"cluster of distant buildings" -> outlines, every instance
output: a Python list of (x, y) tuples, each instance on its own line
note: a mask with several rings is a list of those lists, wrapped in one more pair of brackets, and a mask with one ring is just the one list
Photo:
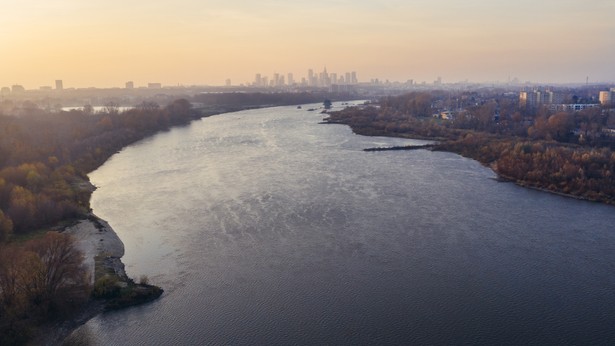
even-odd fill
[(615, 88), (612, 88), (608, 91), (600, 91), (599, 96), (599, 103), (563, 103), (559, 95), (548, 89), (537, 89), (530, 91), (521, 91), (519, 94), (519, 105), (524, 108), (533, 109), (543, 106), (548, 108), (553, 111), (580, 111), (585, 109), (603, 106), (610, 106), (614, 104), (615, 98)]
[(599, 96), (599, 102), (603, 105), (615, 105), (615, 88), (612, 88), (608, 91), (600, 91)]
[[(329, 73), (325, 67), (323, 71), (319, 73), (315, 73), (313, 69), (308, 69), (306, 77), (302, 77), (300, 81), (296, 81), (292, 73), (287, 73), (286, 76), (284, 74), (274, 73), (272, 77), (264, 76), (259, 73), (256, 74), (251, 86), (258, 87), (277, 87), (292, 86), (315, 87), (329, 88), (340, 85), (354, 85), (359, 84), (356, 71), (348, 72), (343, 74)], [(228, 81), (227, 79), (227, 85), (229, 85)]]
[[(4, 96), (20, 94), (26, 91), (23, 85), (16, 84), (9, 87), (4, 87), (0, 88), (0, 96)], [(63, 91), (64, 89), (63, 80), (55, 80), (55, 89), (51, 86), (42, 86), (38, 89), (41, 91)], [(162, 89), (162, 83), (148, 83), (146, 89)], [(129, 81), (125, 83), (125, 89), (135, 89), (134, 81)], [(70, 88), (66, 90), (71, 90)]]
[[(22, 85), (16, 84), (9, 87), (4, 87), (0, 88), (0, 95), (3, 96), (7, 96), (11, 94), (17, 94), (25, 92), (25, 88)], [(64, 89), (62, 80), (56, 80), (55, 83), (55, 90), (61, 91)], [(50, 86), (43, 86), (39, 89), (45, 91), (50, 91), (54, 89)]]

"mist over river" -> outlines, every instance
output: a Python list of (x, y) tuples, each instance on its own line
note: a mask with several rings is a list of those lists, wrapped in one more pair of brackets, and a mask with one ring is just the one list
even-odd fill
[(97, 316), (74, 333), (70, 340), (95, 345), (177, 345), (224, 344), (240, 345), (449, 344), (615, 344), (615, 208), (531, 190), (496, 181), (494, 173), (477, 162), (449, 153), (422, 150), (363, 152), (368, 147), (420, 144), (424, 141), (354, 135), (347, 126), (318, 124), (324, 115), (305, 110), (319, 105), (306, 105), (302, 108), (280, 107), (237, 112), (210, 117), (161, 133), (122, 150), (89, 176), (98, 189), (90, 201), (95, 214), (108, 221), (126, 245), (123, 260), (131, 277), (148, 276), (150, 282), (166, 289), (164, 295), (154, 303)]

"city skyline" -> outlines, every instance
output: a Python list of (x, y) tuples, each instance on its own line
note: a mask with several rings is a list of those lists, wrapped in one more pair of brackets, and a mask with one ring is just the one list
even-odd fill
[(123, 87), (128, 80), (142, 86), (153, 82), (165, 85), (225, 85), (229, 79), (234, 86), (253, 82), (256, 73), (269, 76), (292, 73), (297, 83), (310, 67), (319, 72), (323, 65), (333, 72), (358, 71), (360, 81), (379, 80), (432, 82), (440, 76), (445, 83), (462, 81), (481, 82), (505, 81), (512, 77), (524, 81), (552, 83), (614, 82), (615, 76), (615, 24), (609, 16), (615, 11), (615, 1), (596, 0), (589, 3), (578, 0), (532, 2), (527, 0), (512, 2), (477, 0), (461, 3), (449, 0), (379, 1), (314, 0), (288, 3), (274, 0), (252, 3), (245, 0), (226, 2), (217, 0), (135, 1), (128, 3), (115, 0), (81, 2), (74, 0), (10, 0), (3, 8), (0, 19), (4, 29), (0, 36), (0, 86), (24, 85), (28, 90), (53, 85), (55, 80), (64, 80), (64, 88), (103, 87)]

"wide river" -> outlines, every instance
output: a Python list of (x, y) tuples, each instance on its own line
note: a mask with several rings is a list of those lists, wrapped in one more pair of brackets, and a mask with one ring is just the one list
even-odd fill
[(496, 181), (493, 172), (474, 161), (451, 153), (423, 151), (362, 152), (367, 147), (417, 144), (421, 141), (354, 135), (347, 126), (318, 124), (323, 115), (305, 110), (316, 105), (279, 107), (224, 114), (199, 120), (186, 127), (172, 129), (125, 148), (89, 176), (98, 189), (92, 196), (93, 211), (111, 224), (125, 244), (127, 273), (137, 279), (143, 275), (166, 290), (163, 296), (151, 304), (98, 316), (72, 334), (71, 341), (94, 345), (212, 345), (479, 344), (615, 344), (615, 208), (535, 191)]

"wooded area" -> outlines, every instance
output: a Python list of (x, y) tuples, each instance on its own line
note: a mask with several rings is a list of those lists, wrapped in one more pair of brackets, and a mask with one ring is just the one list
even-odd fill
[(92, 189), (88, 182), (87, 174), (124, 146), (151, 134), (199, 118), (202, 114), (194, 111), (187, 100), (180, 99), (164, 107), (151, 103), (145, 103), (124, 112), (119, 112), (116, 107), (110, 107), (96, 114), (87, 108), (68, 112), (48, 113), (36, 108), (19, 117), (0, 115), (0, 344), (22, 344), (29, 340), (41, 324), (64, 318), (80, 308), (90, 297), (90, 280), (82, 266), (82, 256), (71, 237), (54, 231), (27, 240), (35, 230), (44, 231), (59, 223), (86, 217), (89, 211), (89, 201)]
[(21, 234), (65, 220), (84, 216), (89, 210), (90, 189), (84, 188), (87, 184), (87, 174), (124, 146), (148, 135), (175, 125), (183, 124), (198, 117), (187, 100), (178, 100), (162, 108), (155, 104), (143, 104), (136, 108), (121, 113), (114, 109), (99, 113), (89, 113), (83, 110), (55, 113), (47, 113), (38, 109), (20, 117), (0, 116), (0, 196), (0, 241), (7, 241), (12, 233)]

